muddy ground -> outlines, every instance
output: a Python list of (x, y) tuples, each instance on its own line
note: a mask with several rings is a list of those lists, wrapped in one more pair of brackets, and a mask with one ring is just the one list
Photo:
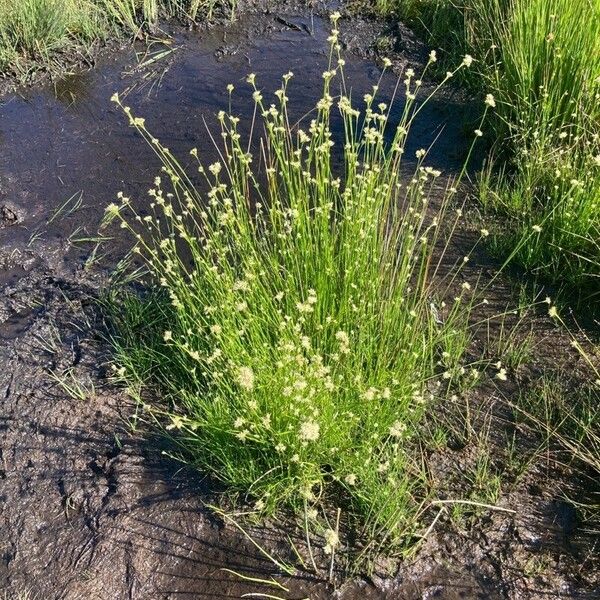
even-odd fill
[[(27, 590), (42, 600), (115, 599), (238, 598), (247, 593), (269, 593), (288, 598), (392, 599), (600, 598), (597, 535), (565, 494), (581, 494), (581, 485), (566, 468), (541, 463), (503, 493), (499, 505), (517, 512), (489, 511), (466, 527), (443, 519), (415, 554), (391, 576), (380, 573), (335, 587), (314, 576), (283, 577), (239, 531), (217, 518), (204, 506), (215, 499), (216, 489), (199, 474), (188, 470), (162, 454), (162, 443), (147, 432), (130, 428), (134, 408), (124, 392), (109, 383), (109, 352), (101, 338), (102, 324), (93, 300), (129, 242), (117, 236), (98, 252), (88, 238), (95, 237), (104, 207), (123, 189), (140, 207), (159, 166), (152, 154), (108, 100), (117, 90), (175, 154), (184, 157), (193, 145), (210, 157), (212, 150), (205, 126), (225, 104), (227, 83), (244, 90), (244, 77), (252, 70), (266, 90), (273, 90), (289, 68), (296, 74), (290, 93), (299, 118), (318, 99), (326, 56), (327, 21), (321, 18), (322, 5), (253, 2), (235, 22), (194, 31), (171, 25), (164, 26), (164, 43), (149, 49), (100, 55), (95, 70), (77, 72), (43, 86), (6, 95), (0, 100), (0, 586), (10, 600)], [(380, 76), (376, 47), (393, 52), (395, 70), (421, 64), (427, 51), (404, 26), (354, 18), (340, 23), (348, 53), (346, 73), (361, 96)], [(451, 173), (460, 166), (476, 110), (455, 90), (433, 101), (412, 134), (412, 151), (439, 136), (429, 163)], [(289, 558), (289, 545), (276, 527), (254, 531), (266, 546)], [(244, 582), (223, 568), (263, 579), (275, 574), (290, 592)], [(249, 91), (234, 101), (234, 111), (249, 118)], [(390, 98), (397, 80), (391, 74), (382, 81), (382, 96)], [(51, 374), (60, 372), (74, 388), (69, 394)], [(172, 50), (152, 63), (156, 51)], [(444, 460), (460, 461), (450, 450)]]

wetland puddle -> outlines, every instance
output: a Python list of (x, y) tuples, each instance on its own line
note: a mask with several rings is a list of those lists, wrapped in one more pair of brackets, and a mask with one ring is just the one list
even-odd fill
[[(68, 246), (67, 240), (94, 236), (104, 207), (123, 189), (141, 207), (147, 198), (145, 193), (160, 168), (152, 152), (109, 99), (116, 90), (137, 115), (145, 117), (148, 128), (185, 164), (190, 148), (197, 146), (206, 164), (218, 158), (206, 127), (216, 131), (216, 113), (228, 107), (227, 84), (235, 85), (232, 109), (247, 129), (252, 120), (253, 104), (246, 76), (253, 71), (267, 101), (289, 69), (295, 74), (289, 92), (292, 116), (300, 119), (312, 110), (322, 91), (322, 73), (328, 66), (328, 21), (309, 15), (246, 15), (237, 22), (200, 33), (175, 30), (167, 45), (160, 45), (141, 57), (140, 65), (128, 57), (103, 62), (96, 70), (72, 75), (47, 87), (6, 98), (0, 108), (0, 205), (12, 219), (0, 232), (0, 283), (12, 268), (12, 280), (18, 277), (19, 260), (35, 265), (41, 260), (59, 265)], [(430, 165), (445, 170), (458, 167), (463, 157), (466, 142), (461, 129), (466, 106), (446, 94), (432, 100), (416, 122), (407, 151), (410, 157), (418, 147), (427, 147), (440, 135), (430, 154)], [(380, 80), (381, 68), (372, 60), (364, 59), (376, 37), (377, 26), (356, 20), (343, 28), (347, 48), (345, 72), (356, 103)], [(398, 77), (390, 72), (381, 80), (380, 99), (388, 104), (394, 93)], [(66, 218), (52, 218), (68, 199), (81, 194), (80, 207)], [(391, 131), (402, 110), (402, 92), (398, 94), (391, 112)], [(401, 59), (419, 70), (420, 51), (416, 41), (411, 55)]]

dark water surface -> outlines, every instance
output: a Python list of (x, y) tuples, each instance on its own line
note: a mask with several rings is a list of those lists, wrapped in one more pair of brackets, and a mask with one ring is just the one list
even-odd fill
[[(137, 115), (145, 117), (148, 128), (184, 162), (189, 161), (189, 150), (196, 145), (206, 162), (217, 158), (205, 124), (216, 131), (216, 113), (228, 106), (227, 83), (235, 84), (233, 111), (239, 115), (247, 129), (254, 108), (249, 85), (244, 81), (248, 73), (254, 72), (267, 100), (280, 83), (281, 75), (291, 69), (295, 75), (289, 91), (292, 116), (300, 118), (313, 108), (322, 91), (322, 71), (327, 67), (329, 22), (311, 15), (287, 17), (244, 16), (239, 22), (198, 33), (176, 30), (169, 46), (156, 46), (153, 51), (173, 50), (167, 57), (159, 59), (149, 66), (137, 66), (131, 56), (116, 57), (92, 71), (71, 75), (49, 86), (4, 99), (0, 112), (0, 205), (8, 205), (20, 215), (17, 224), (0, 228), (0, 281), (19, 277), (20, 260), (49, 259), (57, 264), (66, 254), (68, 236), (79, 238), (95, 234), (104, 208), (122, 190), (142, 207), (147, 189), (160, 168), (151, 150), (133, 129), (127, 126), (123, 113), (108, 100), (117, 90)], [(431, 101), (414, 128), (406, 156), (413, 156), (416, 149), (427, 146), (441, 134), (430, 155), (430, 164), (445, 170), (457, 168), (464, 155), (465, 139), (462, 134), (465, 106), (445, 94)], [(369, 28), (352, 23), (341, 26), (353, 51), (347, 52), (346, 77), (358, 101), (379, 79), (382, 72), (376, 63), (356, 55), (365, 53), (373, 38)], [(390, 103), (398, 77), (390, 72), (382, 79), (380, 100)], [(47, 224), (55, 213), (71, 196), (82, 194), (81, 208), (66, 217), (67, 210)], [(401, 92), (392, 109), (391, 125), (395, 124), (402, 109)], [(86, 257), (81, 252), (69, 255), (77, 260)], [(150, 54), (141, 59), (150, 60), (158, 54)]]

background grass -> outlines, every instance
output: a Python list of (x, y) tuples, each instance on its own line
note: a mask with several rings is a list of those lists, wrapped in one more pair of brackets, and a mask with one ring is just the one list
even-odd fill
[(494, 143), (494, 164), (481, 180), (481, 198), (485, 207), (502, 215), (501, 235), (495, 237), (495, 249), (528, 269), (554, 282), (565, 284), (596, 299), (600, 285), (600, 3), (594, 0), (463, 0), (457, 3), (446, 0), (380, 0), (375, 6), (380, 12), (407, 20), (448, 60), (469, 52), (476, 57), (475, 69), (466, 72), (463, 82), (473, 90), (493, 92), (497, 104), (493, 130), (486, 133)]
[(210, 15), (217, 4), (224, 4), (218, 0), (0, 0), (0, 74), (24, 77), (32, 71), (41, 68), (59, 67), (64, 53), (88, 48), (95, 43), (111, 36), (127, 34), (137, 36), (145, 27), (155, 25), (160, 15), (184, 17), (193, 21), (201, 15)]

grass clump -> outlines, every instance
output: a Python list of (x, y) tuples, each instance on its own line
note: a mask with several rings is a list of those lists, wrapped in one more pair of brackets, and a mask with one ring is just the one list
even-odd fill
[(29, 58), (49, 63), (52, 54), (68, 46), (75, 36), (79, 38), (83, 44), (89, 44), (98, 36), (103, 27), (101, 15), (92, 4), (83, 4), (70, 0), (1, 0), (0, 5), (0, 69), (3, 73), (9, 70), (20, 71), (23, 67), (22, 62)]
[(550, 374), (542, 378), (534, 388), (527, 391), (519, 401), (520, 416), (526, 419), (543, 432), (551, 443), (558, 443), (561, 448), (566, 451), (571, 459), (589, 467), (595, 475), (600, 472), (600, 381), (582, 386), (574, 386), (565, 375)]
[(0, 0), (0, 75), (11, 75), (24, 78), (33, 70), (40, 68), (58, 69), (61, 62), (61, 54), (77, 49), (88, 48), (95, 43), (116, 35), (125, 33), (136, 36), (148, 25), (155, 25), (161, 13), (167, 16), (180, 16), (194, 20), (201, 14), (210, 14), (217, 4), (217, 0)]
[(509, 217), (507, 232), (499, 247), (507, 255), (514, 246), (521, 246), (514, 258), (528, 269), (556, 281), (573, 283), (596, 292), (600, 291), (600, 112), (600, 5), (596, 2), (568, 2), (564, 0), (553, 0), (549, 2), (511, 2), (506, 8), (498, 1), (485, 19), (485, 45), (492, 47), (494, 40), (499, 49), (487, 50), (496, 70), (488, 83), (494, 91), (498, 101), (499, 133), (508, 137), (512, 156), (503, 173), (484, 182), (482, 200)]
[[(365, 96), (362, 110), (357, 109), (349, 95), (334, 27), (329, 67), (324, 73), (324, 92), (309, 123), (291, 126), (287, 95), (293, 73), (286, 74), (272, 104), (264, 98), (253, 75), (248, 76), (258, 120), (251, 129), (265, 128), (259, 140), (242, 141), (235, 115), (220, 112), (221, 160), (206, 167), (198, 160), (198, 170), (205, 183), (196, 186), (167, 148), (147, 131), (143, 120), (124, 107), (132, 123), (150, 143), (163, 162), (163, 173), (151, 191), (150, 215), (141, 217), (126, 196), (107, 208), (107, 222), (116, 219), (137, 238), (134, 251), (147, 269), (145, 296), (128, 294), (118, 285), (112, 296), (113, 343), (117, 354), (118, 372), (132, 388), (140, 387), (148, 411), (174, 433), (184, 459), (254, 500), (257, 511), (271, 513), (285, 506), (305, 513), (310, 521), (322, 506), (338, 506), (362, 538), (377, 546), (404, 547), (413, 537), (431, 494), (421, 452), (422, 423), (428, 411), (450, 391), (454, 381), (479, 375), (465, 364), (474, 291), (467, 281), (460, 284), (460, 272), (468, 258), (459, 257), (443, 278), (439, 273), (444, 247), (462, 212), (447, 210), (458, 182), (444, 190), (440, 172), (424, 165), (426, 150), (417, 152), (415, 175), (406, 177), (403, 156), (407, 135), (419, 109), (414, 97), (420, 85), (412, 71), (405, 72), (406, 108), (390, 132), (388, 107), (376, 99), (378, 87)], [(332, 154), (339, 147), (344, 164), (336, 169)], [(337, 118), (344, 127), (339, 140), (331, 127)]]
[(484, 89), (493, 93), (497, 104), (494, 123), (496, 167), (482, 179), (482, 199), (486, 207), (503, 215), (504, 225), (500, 236), (496, 238), (496, 249), (528, 269), (556, 282), (574, 284), (580, 289), (597, 295), (600, 286), (600, 111), (600, 6), (598, 2), (558, 0), (466, 0), (456, 3), (445, 0), (424, 0), (419, 2), (381, 2), (382, 10), (409, 20), (425, 35), (430, 43), (444, 49), (442, 55), (451, 58), (469, 51), (477, 59), (465, 82), (471, 89)]

